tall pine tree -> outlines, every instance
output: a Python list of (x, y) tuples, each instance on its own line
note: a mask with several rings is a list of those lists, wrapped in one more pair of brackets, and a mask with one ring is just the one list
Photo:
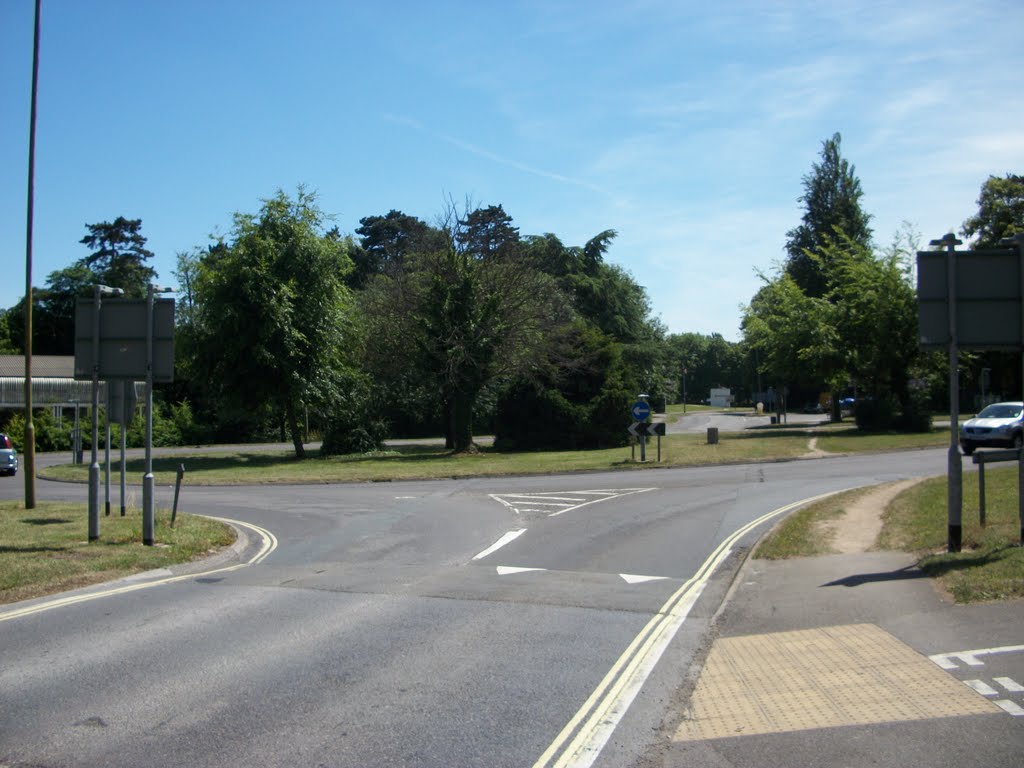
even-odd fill
[(805, 206), (801, 224), (787, 233), (787, 257), (785, 271), (809, 298), (821, 298), (827, 290), (829, 266), (826, 255), (840, 233), (856, 244), (866, 248), (870, 246), (872, 231), (869, 226), (870, 216), (861, 209), (860, 202), (863, 193), (854, 168), (840, 154), (841, 135), (837, 133), (823, 143), (820, 162), (813, 165), (811, 172), (803, 177), (804, 193), (799, 199)]

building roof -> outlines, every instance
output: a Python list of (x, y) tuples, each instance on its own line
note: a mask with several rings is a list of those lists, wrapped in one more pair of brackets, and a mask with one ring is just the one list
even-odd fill
[[(51, 378), (74, 379), (74, 356), (32, 355), (32, 379)], [(0, 355), (0, 377), (25, 377), (25, 358), (21, 355)]]

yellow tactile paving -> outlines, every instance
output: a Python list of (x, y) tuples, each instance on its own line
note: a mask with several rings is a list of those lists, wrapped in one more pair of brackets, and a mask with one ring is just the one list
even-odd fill
[(810, 729), (1001, 712), (995, 705), (877, 626), (865, 624), (720, 639), (714, 644), (693, 695), (688, 715), (674, 736), (677, 741), (720, 738)]

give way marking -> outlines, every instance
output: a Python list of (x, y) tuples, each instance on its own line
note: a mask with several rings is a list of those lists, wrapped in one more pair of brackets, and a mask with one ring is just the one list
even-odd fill
[(542, 493), (512, 494), (489, 494), (491, 498), (507, 507), (517, 514), (530, 513), (541, 513), (553, 517), (593, 504), (625, 496), (656, 490), (655, 488), (627, 488), (625, 489), (605, 489)]

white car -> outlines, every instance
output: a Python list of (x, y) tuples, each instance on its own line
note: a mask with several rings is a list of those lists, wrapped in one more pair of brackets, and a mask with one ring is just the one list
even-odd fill
[(964, 455), (971, 455), (978, 446), (995, 446), (1017, 448), (1024, 446), (1024, 402), (1003, 402), (988, 405), (973, 418), (964, 422), (960, 429), (960, 444)]

